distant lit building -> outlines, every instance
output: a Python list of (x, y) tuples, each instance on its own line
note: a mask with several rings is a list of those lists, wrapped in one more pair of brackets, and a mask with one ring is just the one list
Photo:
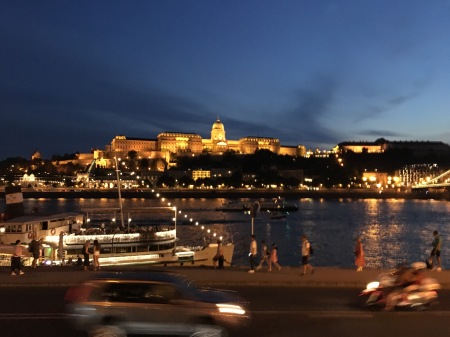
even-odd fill
[(210, 178), (211, 176), (211, 171), (209, 170), (192, 170), (192, 178), (194, 181), (200, 179)]
[(408, 150), (414, 155), (423, 156), (431, 153), (438, 154), (450, 154), (450, 146), (440, 141), (389, 141), (382, 138), (372, 142), (343, 142), (338, 145), (340, 151), (351, 151), (357, 153), (367, 152), (368, 153), (382, 153), (388, 150)]

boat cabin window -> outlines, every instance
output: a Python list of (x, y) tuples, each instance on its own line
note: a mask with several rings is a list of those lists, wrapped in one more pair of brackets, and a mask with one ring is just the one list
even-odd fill
[(14, 233), (21, 233), (22, 231), (22, 225), (7, 225), (5, 228), (5, 232)]
[(5, 232), (9, 232), (16, 233), (14, 232), (20, 233), (24, 232), (27, 233), (31, 231), (33, 231), (34, 226), (38, 224), (29, 223), (25, 223), (27, 224), (16, 224), (6, 225), (5, 228)]

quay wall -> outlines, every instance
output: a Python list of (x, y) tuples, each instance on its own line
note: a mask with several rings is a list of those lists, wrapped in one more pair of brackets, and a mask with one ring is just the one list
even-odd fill
[[(450, 200), (450, 193), (447, 191), (434, 192), (430, 191), (413, 192), (405, 191), (380, 191), (360, 189), (333, 189), (311, 190), (303, 190), (259, 189), (246, 190), (242, 189), (216, 189), (212, 190), (194, 189), (158, 189), (157, 192), (162, 196), (169, 198), (246, 198), (254, 199), (259, 198), (274, 198), (278, 197), (291, 198), (331, 199), (336, 198), (365, 199), (425, 199)], [(70, 198), (74, 199), (79, 198), (107, 198), (111, 199), (118, 198), (117, 190), (113, 189), (107, 190), (94, 190), (88, 189), (65, 190), (53, 189), (36, 191), (38, 190), (23, 189), (23, 198)], [(137, 190), (121, 190), (122, 198), (156, 198), (156, 193), (150, 189), (141, 189)], [(0, 198), (5, 198), (4, 191), (0, 191)]]

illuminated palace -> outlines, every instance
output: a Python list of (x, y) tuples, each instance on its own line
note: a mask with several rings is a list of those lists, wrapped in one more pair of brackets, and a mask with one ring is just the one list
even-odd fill
[[(125, 159), (130, 151), (135, 151), (137, 157), (153, 160), (161, 159), (170, 164), (171, 155), (198, 155), (204, 153), (220, 155), (227, 151), (232, 151), (238, 154), (252, 154), (257, 150), (265, 149), (281, 155), (304, 156), (306, 152), (305, 147), (301, 145), (295, 146), (281, 146), (279, 139), (267, 137), (245, 137), (238, 140), (227, 140), (224, 125), (218, 118), (212, 126), (211, 135), (211, 139), (204, 139), (198, 134), (192, 133), (170, 132), (165, 132), (158, 134), (156, 139), (131, 138), (124, 136), (116, 136), (104, 150), (94, 150), (92, 154), (79, 154), (78, 162), (82, 164), (91, 164), (95, 159), (95, 165), (99, 167), (112, 167), (113, 163), (114, 157), (121, 157)], [(155, 169), (161, 170), (161, 166)]]

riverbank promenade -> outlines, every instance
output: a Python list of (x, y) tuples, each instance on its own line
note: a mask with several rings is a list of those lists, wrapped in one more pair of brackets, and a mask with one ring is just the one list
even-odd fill
[[(158, 266), (126, 266), (122, 267), (104, 267), (102, 271), (161, 271), (177, 273), (185, 275), (197, 285), (204, 286), (225, 288), (229, 286), (306, 287), (339, 287), (364, 288), (368, 282), (376, 280), (379, 275), (389, 271), (376, 269), (366, 269), (361, 272), (357, 272), (353, 269), (326, 267), (316, 267), (313, 274), (301, 275), (302, 270), (298, 267), (286, 267), (279, 270), (274, 270), (270, 272), (265, 268), (252, 274), (248, 272), (248, 268), (232, 266), (221, 269), (214, 269), (210, 267), (182, 266), (170, 266), (166, 267)], [(94, 277), (101, 271), (82, 271), (79, 267), (71, 266), (60, 266), (46, 267), (42, 266), (35, 269), (28, 267), (23, 268), (24, 275), (11, 276), (10, 267), (0, 267), (0, 286), (66, 286), (75, 285)], [(439, 281), (443, 289), (450, 289), (450, 271), (444, 270), (440, 272), (432, 270), (425, 270), (427, 277), (433, 277)]]

